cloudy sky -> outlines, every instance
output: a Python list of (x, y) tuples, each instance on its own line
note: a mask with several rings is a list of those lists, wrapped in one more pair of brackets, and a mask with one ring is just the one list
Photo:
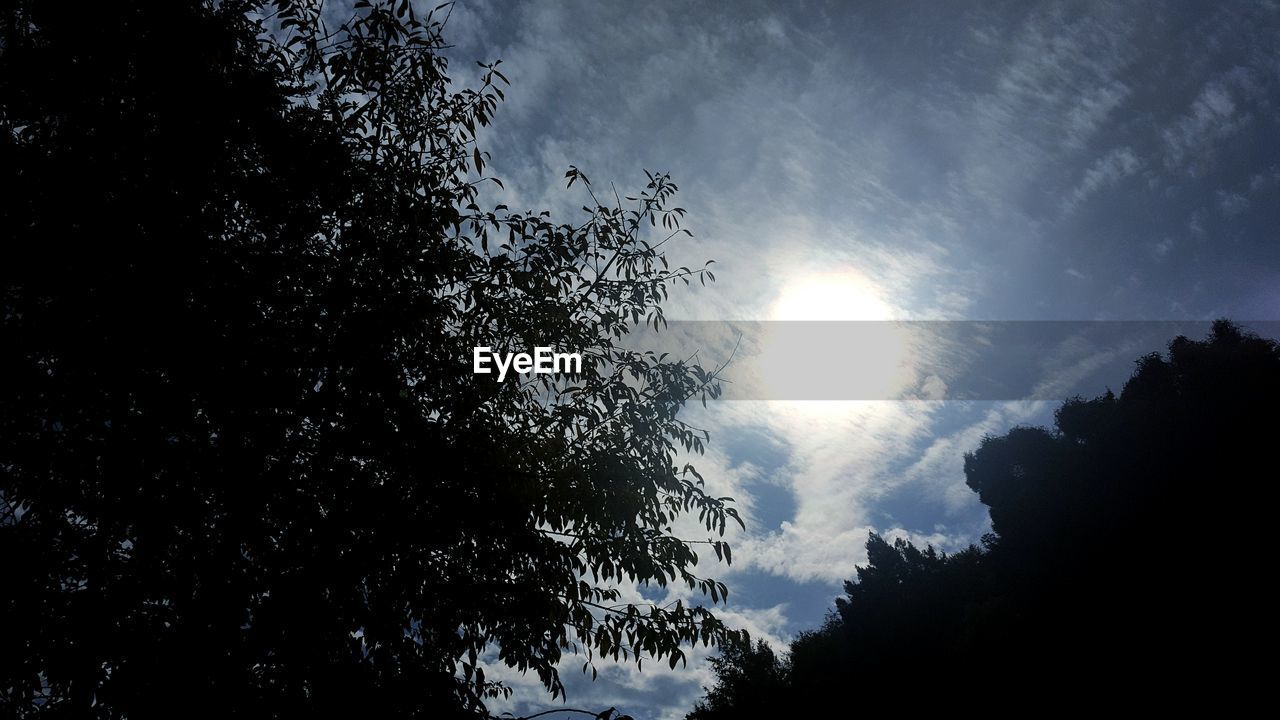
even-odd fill
[[(623, 192), (644, 185), (644, 168), (672, 173), (694, 237), (671, 251), (681, 265), (716, 259), (716, 284), (673, 294), (667, 317), (686, 320), (1201, 321), (1223, 316), (1244, 320), (1280, 319), (1280, 115), (1280, 12), (1274, 2), (1206, 3), (853, 2), (825, 3), (512, 2), (461, 0), (447, 26), (458, 81), (473, 81), (476, 61), (501, 59), (512, 86), (484, 143), (508, 189), (487, 201), (572, 216), (587, 200), (561, 178), (570, 164)], [(735, 537), (734, 566), (716, 570), (732, 591), (725, 618), (777, 643), (818, 624), (862, 556), (869, 530), (955, 550), (977, 540), (987, 528), (985, 511), (963, 484), (962, 453), (1019, 423), (1046, 423), (1060, 398), (1120, 387), (1135, 358), (1168, 340), (1162, 324), (1100, 340), (1075, 326), (1048, 325), (1053, 335), (1022, 361), (1023, 390), (965, 401), (732, 401), (690, 413), (713, 434), (710, 451), (698, 464), (713, 485), (738, 498), (752, 522)], [(599, 683), (585, 682), (572, 659), (563, 666), (572, 707), (618, 707), (639, 717), (681, 717), (711, 679), (700, 654), (685, 671), (603, 667)], [(514, 677), (516, 713), (550, 705), (530, 682)], [(870, 350), (843, 357), (852, 376), (878, 373), (885, 358)], [(948, 380), (926, 372), (907, 378), (915, 397), (934, 398)], [(799, 360), (766, 343), (761, 352), (785, 372)]]

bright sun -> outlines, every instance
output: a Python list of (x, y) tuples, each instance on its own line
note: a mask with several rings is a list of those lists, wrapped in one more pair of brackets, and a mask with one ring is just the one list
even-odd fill
[[(870, 280), (853, 270), (805, 275), (785, 285), (770, 311), (770, 323), (756, 365), (766, 393), (775, 398), (805, 400), (806, 414), (826, 416), (833, 412), (843, 412), (850, 401), (892, 398), (916, 381), (906, 332), (892, 321), (896, 313)], [(803, 321), (865, 321), (832, 326)]]
[(891, 308), (876, 291), (873, 284), (860, 274), (853, 271), (843, 271), (808, 275), (785, 285), (771, 312), (771, 319), (791, 321), (826, 321), (891, 320), (894, 314)]

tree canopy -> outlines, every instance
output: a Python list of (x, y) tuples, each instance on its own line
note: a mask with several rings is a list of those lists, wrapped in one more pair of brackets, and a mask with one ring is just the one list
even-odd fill
[[(421, 18), (405, 0), (357, 1), (350, 16), (333, 22), (318, 0), (6, 4), (0, 19), (0, 162), (8, 189), (0, 216), (0, 556), (5, 559), (0, 697), (22, 715), (168, 717), (181, 708), (254, 717), (340, 713), (393, 716), (481, 715), (503, 687), (483, 675), (486, 660), (535, 673), (554, 697), (564, 692), (556, 667), (564, 654), (680, 663), (684, 646), (740, 638), (700, 603), (656, 607), (622, 597), (620, 585), (681, 583), (721, 601), (725, 585), (695, 573), (696, 552), (671, 529), (678, 516), (694, 515), (712, 536), (739, 519), (727, 498), (711, 497), (681, 456), (700, 452), (707, 435), (678, 417), (686, 400), (717, 394), (716, 373), (689, 361), (623, 349), (617, 341), (639, 323), (663, 324), (662, 305), (672, 284), (714, 280), (707, 268), (670, 268), (662, 244), (684, 233), (670, 177), (654, 172), (634, 196), (598, 199), (586, 175), (571, 167), (565, 178), (589, 203), (575, 221), (481, 205), (487, 159), (476, 134), (492, 120), (506, 81), (498, 65), (481, 65), (478, 87), (455, 87), (442, 34), (448, 6)], [(498, 379), (470, 371), (473, 347), (527, 351), (539, 344), (584, 356), (580, 375)]]
[[(1208, 700), (1220, 708), (1243, 708), (1266, 685), (1265, 664), (1241, 650), (1241, 643), (1268, 643), (1277, 637), (1260, 563), (1269, 527), (1263, 487), (1274, 474), (1273, 440), (1280, 428), (1280, 346), (1220, 320), (1204, 341), (1177, 337), (1166, 353), (1143, 356), (1121, 393), (1067, 400), (1056, 412), (1054, 428), (1016, 427), (1000, 437), (987, 437), (965, 460), (966, 482), (989, 509), (993, 532), (978, 546), (951, 555), (872, 535), (867, 543), (868, 557), (821, 628), (801, 634), (780, 657), (764, 646), (724, 651), (715, 666), (718, 681), (689, 718), (825, 716), (837, 707), (898, 710), (1020, 706), (1024, 711), (1061, 704), (1165, 706)], [(755, 692), (758, 687), (775, 688), (766, 698)]]

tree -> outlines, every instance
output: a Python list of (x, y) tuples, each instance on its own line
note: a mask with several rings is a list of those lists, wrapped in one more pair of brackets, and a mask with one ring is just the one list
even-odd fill
[[(710, 497), (681, 454), (701, 452), (707, 435), (678, 418), (686, 400), (717, 395), (716, 373), (691, 362), (622, 349), (617, 341), (641, 321), (659, 326), (670, 285), (715, 279), (708, 269), (669, 268), (661, 246), (682, 232), (670, 177), (654, 173), (636, 196), (599, 201), (583, 172), (568, 170), (591, 201), (579, 223), (479, 205), (486, 159), (476, 135), (491, 120), (506, 81), (496, 63), (484, 67), (479, 88), (454, 90), (442, 35), (448, 7), (419, 18), (405, 1), (357, 2), (351, 16), (332, 22), (318, 0), (100, 4), (9, 3), (0, 22), (0, 164), (12, 189), (0, 212), (7, 239), (0, 254), (0, 553), (6, 560), (0, 694), (22, 714), (150, 718), (197, 702), (205, 712), (274, 716), (329, 712), (435, 717), (486, 714), (484, 701), (509, 690), (484, 678), (485, 659), (536, 673), (554, 697), (564, 692), (555, 667), (567, 651), (593, 658), (683, 660), (682, 644), (741, 640), (703, 605), (653, 606), (624, 601), (617, 583), (682, 583), (722, 601), (725, 585), (695, 574), (696, 553), (670, 526), (692, 512), (717, 534), (738, 517), (727, 498)], [(540, 344), (583, 355), (582, 373), (573, 377), (534, 375), (505, 381), (470, 371), (473, 347), (527, 350)]]
[[(782, 683), (766, 713), (821, 717), (841, 702), (864, 709), (923, 710), (1073, 703), (1145, 706), (1211, 701), (1218, 707), (1242, 709), (1266, 683), (1264, 666), (1235, 650), (1243, 637), (1265, 644), (1277, 637), (1258, 552), (1267, 546), (1270, 506), (1258, 502), (1258, 481), (1274, 474), (1268, 449), (1280, 426), (1273, 409), (1280, 403), (1280, 346), (1220, 320), (1203, 342), (1176, 337), (1165, 354), (1144, 356), (1120, 393), (1067, 400), (1055, 414), (1055, 429), (1016, 427), (1000, 437), (987, 437), (965, 460), (966, 482), (989, 508), (993, 530), (978, 547), (949, 555), (872, 535), (867, 544), (868, 560), (820, 629), (801, 634), (790, 646)], [(691, 713), (690, 718), (751, 716), (761, 705), (731, 701), (741, 687), (776, 683), (776, 672), (739, 653), (723, 652), (716, 668), (720, 682), (706, 696), (717, 715)]]
[(709, 660), (716, 677), (716, 685), (712, 688), (704, 688), (706, 695), (688, 716), (691, 720), (713, 720), (737, 716), (746, 712), (754, 712), (761, 716), (781, 716), (785, 711), (787, 684), (789, 669), (785, 660), (778, 658), (770, 646), (761, 639), (753, 646), (749, 642), (727, 643), (721, 646), (719, 654)]
[(1265, 546), (1269, 511), (1254, 500), (1260, 478), (1269, 477), (1267, 450), (1279, 427), (1273, 409), (1280, 400), (1280, 347), (1221, 319), (1204, 341), (1175, 337), (1166, 353), (1143, 356), (1118, 397), (1109, 392), (1092, 400), (1070, 399), (1055, 412), (1055, 430), (1021, 428), (985, 441), (965, 462), (966, 481), (989, 508), (997, 542), (986, 560), (1003, 601), (1019, 609), (1020, 617), (1002, 622), (1007, 648), (1070, 677), (1086, 666), (1101, 678), (1123, 678), (1136, 666), (1160, 679), (1160, 687), (1184, 684), (1186, 691), (1236, 696), (1251, 690), (1260, 670), (1231, 652), (1231, 636), (1274, 637), (1275, 626), (1259, 602), (1261, 580), (1251, 548)]

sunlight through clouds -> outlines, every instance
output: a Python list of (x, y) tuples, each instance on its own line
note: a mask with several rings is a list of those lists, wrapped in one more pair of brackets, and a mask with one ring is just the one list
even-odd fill
[[(896, 314), (872, 282), (856, 270), (846, 270), (802, 275), (784, 285), (770, 312), (772, 322), (764, 332), (760, 353), (754, 360), (756, 371), (766, 392), (771, 397), (812, 397), (814, 383), (823, 383), (833, 378), (853, 379), (857, 397), (872, 398), (894, 397), (915, 383), (915, 374), (910, 363), (906, 333), (889, 322)], [(854, 337), (838, 332), (823, 332), (828, 327), (807, 321), (857, 321), (866, 323)], [(841, 406), (819, 401), (806, 409), (823, 416), (840, 411)]]
[(894, 310), (883, 298), (878, 288), (862, 274), (851, 268), (842, 271), (801, 275), (785, 284), (771, 311), (771, 320), (786, 321), (882, 321), (894, 319)]

